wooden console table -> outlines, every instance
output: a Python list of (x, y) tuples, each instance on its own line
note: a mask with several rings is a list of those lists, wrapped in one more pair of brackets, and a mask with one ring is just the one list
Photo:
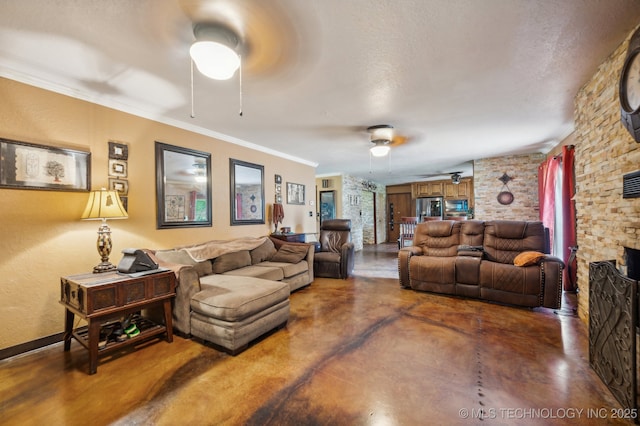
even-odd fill
[(272, 233), (271, 236), (278, 239), (289, 242), (300, 242), (304, 243), (305, 241), (305, 233)]
[[(61, 304), (66, 308), (65, 320), (64, 351), (69, 351), (72, 337), (89, 351), (89, 374), (96, 374), (98, 355), (106, 354), (124, 346), (133, 344), (149, 338), (165, 334), (168, 342), (173, 342), (171, 300), (175, 295), (175, 275), (172, 271), (161, 270), (154, 273), (136, 274), (130, 275), (112, 272), (98, 274), (90, 273), (61, 277)], [(121, 342), (111, 342), (103, 349), (98, 348), (101, 326), (110, 320), (123, 317), (157, 305), (163, 308), (164, 324), (157, 324), (145, 319), (140, 334)], [(87, 321), (88, 325), (73, 330), (75, 314)]]

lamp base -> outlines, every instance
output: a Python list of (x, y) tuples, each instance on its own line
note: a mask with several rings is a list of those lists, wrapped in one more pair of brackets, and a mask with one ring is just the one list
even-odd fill
[(107, 261), (108, 262), (102, 262), (94, 267), (93, 269), (93, 273), (101, 273), (113, 271), (117, 269), (117, 267), (111, 263)]
[(95, 266), (93, 270), (94, 273), (100, 273), (113, 271), (117, 269), (116, 266), (109, 262), (109, 257), (112, 247), (112, 242), (110, 236), (111, 232), (106, 222), (106, 219), (104, 219), (98, 231), (97, 250), (101, 257), (101, 263)]

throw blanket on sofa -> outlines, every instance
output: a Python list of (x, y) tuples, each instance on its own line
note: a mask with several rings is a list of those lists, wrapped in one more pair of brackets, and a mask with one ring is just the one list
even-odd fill
[(205, 243), (177, 248), (175, 250), (185, 250), (194, 260), (198, 262), (214, 258), (224, 254), (246, 250), (251, 250), (257, 248), (267, 240), (267, 237), (253, 238), (255, 237), (247, 237), (230, 240), (213, 240)]

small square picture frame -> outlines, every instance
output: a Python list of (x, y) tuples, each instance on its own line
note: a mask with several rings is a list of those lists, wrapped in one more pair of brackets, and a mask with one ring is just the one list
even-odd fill
[(275, 182), (276, 184), (280, 184), (282, 183), (282, 179), (281, 175), (276, 174), (275, 177)]
[(109, 159), (122, 160), (128, 160), (128, 145), (123, 143), (112, 141), (108, 141), (109, 151)]
[(109, 178), (109, 188), (118, 192), (119, 197), (127, 196), (129, 187), (128, 186), (128, 181), (126, 180)]
[(127, 178), (127, 162), (123, 160), (117, 160), (111, 159), (108, 164), (109, 170), (109, 176), (112, 176), (122, 178)]

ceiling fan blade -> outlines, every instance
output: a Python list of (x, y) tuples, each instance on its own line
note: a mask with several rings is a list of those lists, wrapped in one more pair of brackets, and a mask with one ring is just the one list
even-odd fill
[(399, 146), (404, 144), (408, 142), (410, 139), (409, 137), (402, 135), (394, 135), (392, 139), (391, 144), (393, 146)]
[(243, 72), (256, 75), (274, 74), (291, 63), (299, 61), (305, 52), (297, 42), (298, 36), (294, 27), (290, 11), (284, 9), (276, 3), (271, 3), (223, 0), (180, 0), (180, 5), (183, 11), (193, 24), (205, 22), (222, 24), (235, 32), (240, 40), (240, 46), (237, 50), (242, 56), (242, 62)]

